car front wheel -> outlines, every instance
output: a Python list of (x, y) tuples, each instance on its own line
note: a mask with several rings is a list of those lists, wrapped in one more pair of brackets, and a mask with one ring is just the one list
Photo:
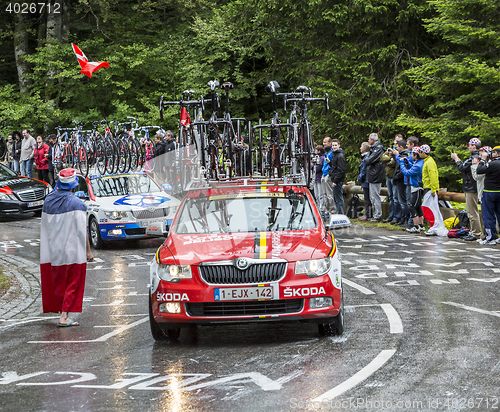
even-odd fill
[(152, 306), (151, 297), (149, 300), (149, 315), (150, 327), (153, 338), (157, 341), (164, 341), (168, 339), (167, 337), (159, 326), (154, 317), (152, 310)]
[(90, 241), (91, 244), (94, 249), (101, 249), (103, 246), (103, 241), (101, 237), (100, 232), (99, 226), (96, 219), (92, 216), (89, 223)]
[(326, 324), (318, 324), (318, 331), (321, 336), (339, 336), (343, 334), (344, 330), (344, 305), (342, 301), (338, 315), (335, 317), (334, 322)]

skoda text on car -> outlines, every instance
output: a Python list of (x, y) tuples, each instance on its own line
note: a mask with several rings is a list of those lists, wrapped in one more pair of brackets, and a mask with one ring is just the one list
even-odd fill
[(102, 247), (103, 242), (130, 239), (142, 239), (157, 236), (163, 236), (172, 222), (181, 201), (166, 193), (148, 174), (140, 172), (105, 176), (95, 175), (85, 178), (79, 174), (79, 184), (74, 190), (75, 194), (84, 200), (88, 207), (87, 212), (90, 241), (93, 247), (98, 249)]
[(267, 183), (244, 179), (240, 181), (190, 190), (185, 196), (166, 240), (159, 249), (151, 265), (150, 316), (151, 331), (155, 339), (177, 338), (182, 327), (194, 324), (209, 324), (243, 322), (299, 321), (318, 323), (320, 335), (342, 334), (344, 328), (342, 294), (341, 263), (333, 235), (325, 229), (309, 190), (305, 187), (280, 183)]
[(44, 182), (28, 177), (20, 176), (6, 166), (0, 164), (0, 216), (19, 214), (30, 212), (34, 212), (40, 215), (45, 198), (52, 190), (51, 186)]

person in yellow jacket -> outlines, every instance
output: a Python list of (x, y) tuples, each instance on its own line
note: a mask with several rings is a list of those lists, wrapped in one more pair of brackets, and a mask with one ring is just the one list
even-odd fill
[(434, 160), (429, 154), (431, 150), (430, 146), (423, 144), (425, 145), (420, 146), (419, 157), (424, 160), (424, 165), (422, 171), (422, 181), (424, 190), (424, 194), (430, 190), (433, 197), (436, 196), (439, 189), (439, 175), (438, 171), (437, 166)]
[[(432, 148), (425, 144), (419, 147), (419, 156), (424, 162), (422, 170), (422, 182), (424, 190), (424, 199), (426, 193), (430, 191), (433, 198), (436, 197), (439, 187), (439, 175), (437, 166), (434, 160), (429, 154)], [(425, 232), (425, 235), (430, 236), (442, 235), (447, 232), (445, 225), (444, 227), (443, 219), (438, 207), (438, 203), (436, 199), (435, 209), (431, 213), (432, 219), (428, 222), (431, 224), (431, 228)], [(427, 216), (426, 220), (430, 220)]]

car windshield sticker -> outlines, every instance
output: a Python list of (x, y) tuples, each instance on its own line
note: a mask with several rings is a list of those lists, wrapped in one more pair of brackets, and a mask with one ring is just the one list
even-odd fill
[(266, 198), (275, 197), (285, 197), (285, 193), (272, 193), (268, 192), (262, 193), (256, 192), (258, 193), (240, 193), (220, 195), (215, 195), (209, 196), (209, 200), (233, 199), (243, 198), (247, 198), (268, 197)]
[(121, 198), (117, 200), (112, 204), (117, 205), (124, 205), (141, 207), (145, 208), (146, 207), (157, 207), (166, 202), (170, 200), (170, 198), (151, 194), (134, 194), (132, 195), (128, 195)]

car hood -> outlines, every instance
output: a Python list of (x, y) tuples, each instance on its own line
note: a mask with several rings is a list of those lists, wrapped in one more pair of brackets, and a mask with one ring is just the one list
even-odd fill
[(95, 202), (99, 204), (102, 208), (119, 211), (122, 210), (138, 210), (148, 208), (162, 208), (166, 207), (179, 206), (180, 202), (179, 200), (171, 196), (158, 192), (159, 193), (141, 194), (134, 194), (122, 196), (96, 197)]
[[(321, 231), (317, 230), (259, 232), (224, 234), (170, 234), (165, 243), (171, 255), (164, 248), (160, 253), (160, 260), (164, 263), (171, 263), (163, 260), (172, 258), (172, 254), (178, 264), (185, 264), (196, 265), (202, 262), (210, 261), (231, 260), (240, 257), (259, 259), (283, 258), (289, 261), (304, 260), (326, 256), (329, 250), (327, 243), (323, 242), (325, 238)], [(318, 247), (322, 242), (325, 246), (319, 249), (325, 249), (318, 252)]]
[(38, 188), (47, 188), (46, 184), (37, 180), (24, 177), (12, 178), (14, 179), (4, 181), (0, 181), (0, 191), (8, 193), (9, 189), (13, 192), (23, 191), (26, 190)]

